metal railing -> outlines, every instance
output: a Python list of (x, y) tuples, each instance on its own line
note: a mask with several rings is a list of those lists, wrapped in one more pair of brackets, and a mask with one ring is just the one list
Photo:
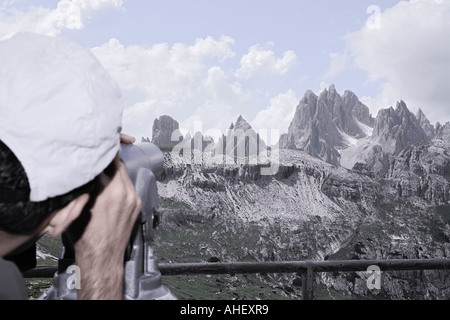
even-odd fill
[[(302, 295), (304, 300), (312, 300), (314, 297), (314, 279), (315, 273), (328, 272), (340, 272), (367, 271), (369, 267), (375, 266), (379, 268), (381, 272), (386, 271), (436, 270), (450, 270), (450, 259), (393, 259), (391, 260), (338, 260), (316, 261), (299, 261), (277, 262), (242, 262), (220, 263), (185, 263), (159, 264), (159, 269), (162, 275), (168, 276), (181, 275), (201, 275), (226, 274), (230, 275), (241, 274), (276, 273), (302, 273)], [(57, 271), (57, 267), (38, 267), (24, 274), (25, 278), (52, 278)]]

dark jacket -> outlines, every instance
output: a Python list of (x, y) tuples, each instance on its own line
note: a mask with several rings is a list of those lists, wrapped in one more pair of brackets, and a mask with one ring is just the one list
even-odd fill
[(27, 300), (27, 292), (26, 288), (25, 281), (21, 273), (14, 263), (6, 261), (0, 258), (0, 300)]

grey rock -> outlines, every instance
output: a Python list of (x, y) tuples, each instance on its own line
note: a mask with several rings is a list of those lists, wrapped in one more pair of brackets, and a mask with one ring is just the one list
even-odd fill
[(360, 124), (370, 127), (372, 127), (374, 121), (369, 112), (368, 107), (361, 103), (355, 94), (347, 90), (342, 98), (333, 85), (328, 90), (324, 90), (318, 97), (311, 90), (307, 91), (298, 106), (293, 120), (289, 128), (287, 136), (283, 136), (280, 145), (283, 148), (301, 150), (313, 156), (332, 164), (340, 165), (340, 155), (339, 150), (344, 149), (348, 146), (348, 142), (343, 135), (345, 134), (356, 139), (361, 139), (367, 137), (367, 133), (365, 132)]
[[(436, 140), (406, 148), (391, 160), (390, 170), (383, 179), (373, 178), (339, 167), (333, 166), (297, 150), (281, 150), (279, 172), (271, 177), (259, 175), (260, 165), (233, 165), (211, 164), (201, 167), (188, 167), (171, 158), (174, 154), (169, 154), (166, 160), (166, 167), (173, 167), (172, 174), (159, 184), (160, 197), (173, 199), (175, 203), (187, 203), (190, 208), (175, 216), (167, 216), (171, 221), (164, 220), (160, 228), (171, 227), (184, 216), (186, 223), (172, 228), (160, 244), (162, 249), (170, 244), (171, 250), (180, 247), (179, 258), (200, 259), (216, 256), (228, 261), (246, 261), (250, 258), (259, 261), (323, 260), (378, 259), (422, 259), (446, 257), (450, 256), (450, 229), (435, 212), (436, 207), (449, 202), (450, 146), (442, 141)], [(450, 295), (449, 276), (443, 271), (421, 272), (391, 272), (383, 282), (382, 297), (392, 299), (448, 299)], [(334, 273), (315, 278), (319, 284), (354, 298), (373, 298), (374, 292), (367, 290), (365, 273)], [(264, 278), (268, 284), (277, 286), (281, 283), (292, 283), (288, 277), (281, 279)], [(198, 247), (208, 247), (207, 256), (198, 253)], [(204, 236), (207, 229), (214, 229), (210, 236)], [(182, 239), (183, 243), (171, 243), (176, 238)], [(374, 149), (382, 153), (381, 145)]]
[(247, 130), (252, 130), (252, 128), (250, 124), (240, 115), (237, 120), (235, 124), (232, 129), (236, 131), (237, 130), (242, 130), (245, 132), (249, 131)]
[(370, 113), (369, 108), (360, 101), (356, 94), (351, 91), (347, 90), (344, 94), (342, 98), (344, 103), (351, 111), (354, 118), (360, 122), (368, 126), (373, 128), (375, 120)]
[(294, 136), (286, 133), (280, 136), (279, 147), (281, 149), (287, 149), (296, 150), (296, 144), (295, 146)]
[(395, 158), (389, 176), (394, 182), (393, 184), (400, 197), (410, 197), (415, 196), (423, 198), (437, 205), (445, 204), (450, 201), (450, 143), (433, 139), (433, 142), (417, 144), (406, 148)]
[(267, 150), (267, 146), (260, 136), (241, 115), (234, 124), (232, 123), (226, 135), (224, 134), (219, 138), (218, 142), (215, 146), (215, 154), (226, 155), (232, 158), (235, 157), (242, 158), (239, 160), (244, 161), (250, 157), (258, 157), (259, 154)]
[(398, 102), (395, 110), (392, 108), (380, 110), (375, 122), (374, 130), (371, 139), (382, 146), (383, 152), (388, 153), (397, 154), (409, 145), (424, 141), (430, 140), (413, 113), (410, 112), (405, 102), (403, 101)]
[(356, 151), (364, 155), (362, 160), (353, 167), (356, 171), (369, 173), (370, 176), (378, 178), (387, 177), (393, 168), (392, 166), (395, 159), (405, 148), (418, 143), (429, 142), (433, 134), (430, 132), (430, 136), (425, 132), (422, 126), (428, 130), (432, 130), (428, 125), (428, 121), (423, 113), (419, 112), (416, 117), (408, 108), (404, 101), (399, 101), (395, 109), (391, 107), (387, 109), (380, 110), (375, 121), (373, 133), (369, 140), (361, 147)]
[[(169, 116), (164, 115), (159, 118), (154, 120), (153, 128), (152, 130), (153, 134), (152, 139), (152, 143), (153, 143), (162, 149), (167, 150), (171, 150), (175, 146), (182, 140), (182, 136), (179, 130), (179, 123), (175, 120)], [(175, 139), (171, 139), (175, 136)]]
[(438, 124), (436, 130), (436, 139), (446, 141), (450, 141), (450, 122), (448, 122), (443, 125)]
[(423, 130), (429, 139), (431, 139), (435, 138), (436, 134), (436, 132), (435, 128), (430, 122), (426, 116), (420, 108), (416, 114), (416, 117), (418, 121), (420, 126)]

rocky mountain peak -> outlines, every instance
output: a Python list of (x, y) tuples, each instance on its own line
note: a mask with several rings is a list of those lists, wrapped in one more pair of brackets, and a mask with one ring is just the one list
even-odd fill
[(378, 115), (377, 115), (374, 127), (373, 136), (371, 137), (376, 137), (387, 136), (392, 128), (400, 122), (396, 113), (393, 107), (388, 108), (379, 110)]
[(430, 140), (426, 133), (425, 133), (416, 117), (408, 108), (404, 101), (399, 101), (395, 109), (391, 107), (387, 109), (380, 110), (376, 119), (373, 134), (371, 138), (379, 144), (382, 148), (383, 152), (388, 153), (397, 154), (407, 146), (413, 144), (426, 140)]
[(328, 99), (330, 100), (341, 99), (341, 97), (337, 91), (335, 87), (335, 85), (330, 85), (329, 88), (324, 90), (323, 93), (326, 94)]
[(214, 149), (215, 154), (226, 154), (231, 157), (237, 156), (247, 158), (251, 156), (255, 156), (261, 152), (267, 148), (265, 143), (247, 121), (240, 115), (235, 122), (232, 123), (226, 134), (222, 134), (215, 145)]
[(415, 116), (416, 116), (416, 118), (419, 122), (419, 123), (423, 121), (427, 121), (429, 122), (426, 116), (422, 110), (423, 109), (419, 108)]
[(418, 121), (420, 126), (424, 131), (429, 139), (433, 139), (435, 137), (436, 133), (436, 131), (434, 127), (430, 122), (426, 116), (423, 112), (422, 109), (419, 108), (419, 109), (415, 116)]
[(303, 99), (306, 99), (305, 103), (308, 103), (307, 100), (312, 99), (316, 99), (319, 97), (311, 90), (307, 90), (304, 95)]
[(397, 105), (395, 110), (396, 112), (400, 117), (405, 116), (409, 116), (410, 112), (406, 104), (402, 99), (401, 101), (397, 102)]
[(450, 122), (447, 122), (443, 125), (442, 126), (439, 122), (436, 126), (436, 139), (445, 141), (450, 142)]
[(245, 132), (249, 131), (247, 130), (252, 130), (252, 128), (250, 124), (240, 115), (235, 123), (233, 130), (242, 130)]
[(179, 123), (171, 117), (166, 115), (164, 115), (157, 119), (154, 120), (152, 132), (153, 132), (152, 139), (152, 143), (153, 143), (162, 149), (171, 149), (179, 143), (182, 139), (182, 138), (177, 141), (172, 141), (172, 134), (179, 132)]
[(368, 136), (367, 128), (373, 127), (373, 119), (370, 114), (369, 108), (359, 101), (355, 94), (349, 92), (343, 97), (338, 92), (333, 84), (327, 89), (323, 90), (318, 97), (310, 90), (307, 91), (298, 106), (293, 120), (289, 128), (288, 134), (282, 137), (280, 144), (281, 148), (297, 149), (302, 150), (313, 156), (333, 164), (339, 165), (340, 161), (340, 155), (339, 150), (346, 148), (352, 141), (352, 139), (360, 139)]
[(352, 110), (352, 114), (357, 121), (366, 126), (373, 128), (375, 123), (375, 119), (372, 116), (368, 107), (360, 101), (357, 95), (350, 90), (346, 90), (342, 97), (343, 103), (349, 107)]

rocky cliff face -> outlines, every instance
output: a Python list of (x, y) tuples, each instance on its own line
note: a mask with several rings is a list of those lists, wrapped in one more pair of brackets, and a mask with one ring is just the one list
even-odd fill
[(171, 117), (167, 116), (162, 116), (158, 119), (155, 119), (153, 126), (152, 133), (153, 131), (152, 139), (152, 143), (153, 143), (162, 149), (166, 150), (170, 150), (179, 143), (180, 139), (179, 140), (180, 133), (177, 138), (176, 136), (173, 142), (172, 138), (173, 134), (177, 135), (177, 131), (179, 133), (179, 123)]
[[(223, 156), (203, 158), (200, 163), (192, 163), (192, 158), (172, 153), (165, 153), (165, 173), (158, 185), (163, 213), (160, 237), (157, 242), (160, 260), (174, 262), (208, 261), (212, 259), (226, 261), (351, 260), (450, 258), (450, 124), (432, 126), (420, 110), (415, 116), (402, 101), (394, 108), (383, 109), (374, 120), (367, 109), (352, 92), (346, 91), (342, 97), (332, 87), (318, 96), (309, 90), (300, 102), (288, 133), (281, 137), (277, 171), (271, 176), (262, 175), (261, 171), (267, 163), (228, 161)], [(316, 277), (316, 287), (329, 299), (350, 297), (354, 298), (417, 299), (450, 299), (450, 275), (444, 271), (383, 273), (382, 290), (368, 290), (366, 283), (368, 275), (364, 272), (321, 274)], [(213, 280), (206, 285), (210, 288), (232, 281), (236, 298), (261, 298), (237, 291), (253, 283), (270, 287), (275, 294), (298, 299), (301, 295), (298, 275), (259, 275), (250, 277)], [(240, 116), (222, 138), (225, 143), (236, 131), (249, 132), (252, 127)], [(250, 139), (242, 141), (247, 151)]]
[(368, 107), (362, 104), (354, 93), (346, 91), (342, 97), (332, 85), (328, 90), (324, 90), (318, 97), (311, 91), (307, 92), (297, 108), (294, 118), (289, 128), (288, 134), (282, 137), (280, 144), (281, 148), (300, 150), (325, 161), (332, 164), (339, 165), (341, 156), (339, 150), (347, 148), (352, 139), (362, 139), (368, 136), (367, 128), (373, 127), (374, 119), (370, 116)]
[(443, 125), (442, 125), (439, 123), (437, 123), (436, 128), (436, 139), (446, 141), (450, 141), (450, 122), (448, 122)]
[[(449, 145), (431, 146), (409, 150), (399, 154), (390, 178), (375, 179), (326, 163), (297, 150), (281, 150), (279, 171), (274, 176), (260, 176), (261, 165), (206, 164), (202, 166), (192, 166), (183, 158), (174, 158), (174, 154), (166, 154), (166, 176), (158, 185), (163, 206), (163, 224), (168, 238), (162, 237), (159, 257), (175, 262), (198, 261), (206, 261), (212, 257), (225, 261), (257, 261), (383, 259), (445, 258), (450, 256), (450, 219), (448, 201), (450, 188), (448, 175)], [(409, 299), (413, 298), (446, 299), (450, 297), (450, 276), (441, 270), (433, 272), (386, 273), (381, 291), (370, 291), (366, 285), (367, 275), (363, 272), (344, 274), (317, 274), (316, 286), (328, 292), (330, 299), (338, 294), (360, 298), (380, 298)], [(277, 277), (256, 277), (253, 281), (260, 281), (273, 288), (285, 288), (277, 293), (298, 300), (302, 288), (294, 286), (296, 275), (284, 275)], [(433, 174), (442, 178), (435, 181)], [(176, 247), (184, 249), (173, 253)], [(173, 240), (174, 232), (179, 240)], [(441, 154), (439, 160), (435, 153)]]
[(387, 177), (397, 156), (408, 147), (418, 143), (426, 143), (431, 141), (436, 134), (434, 127), (429, 122), (425, 115), (420, 110), (415, 116), (408, 108), (405, 102), (401, 101), (397, 105), (395, 109), (391, 107), (389, 108), (380, 110), (376, 118), (373, 131), (369, 138), (358, 140), (353, 146), (341, 151), (342, 159), (341, 163), (347, 168), (352, 169), (370, 176), (380, 178)]
[(258, 158), (259, 155), (267, 150), (267, 145), (260, 136), (242, 116), (239, 116), (236, 122), (232, 123), (226, 134), (223, 134), (216, 145), (214, 149), (215, 154), (220, 155), (225, 155), (232, 158), (235, 158), (235, 162), (245, 162), (245, 158)]
[(420, 108), (419, 110), (416, 114), (416, 118), (420, 126), (423, 130), (427, 136), (430, 140), (434, 139), (436, 135), (436, 131), (435, 128), (430, 122), (426, 116)]
[[(375, 120), (370, 113), (369, 108), (360, 101), (356, 94), (351, 91), (347, 90), (342, 97), (344, 106), (346, 106), (346, 109), (351, 110), (351, 114), (353, 115), (354, 119), (358, 121), (360, 125), (363, 124), (368, 127), (373, 128)], [(368, 132), (365, 130), (362, 131), (363, 135), (360, 135), (360, 137), (368, 136)], [(357, 134), (352, 134), (349, 132), (352, 136), (357, 136)], [(348, 131), (343, 130), (346, 132)]]
[[(395, 155), (402, 151), (407, 146), (423, 141), (430, 140), (422, 128), (420, 123), (414, 115), (409, 110), (404, 101), (400, 101), (397, 105), (396, 109), (391, 108), (381, 110), (376, 118), (374, 130), (371, 139), (373, 142), (379, 144), (385, 153), (390, 153)], [(420, 119), (424, 122), (423, 118)]]
[(391, 165), (391, 169), (388, 176), (391, 179), (399, 197), (411, 197), (415, 196), (423, 198), (430, 202), (438, 206), (447, 204), (450, 200), (450, 143), (438, 140), (434, 140), (433, 142), (414, 145), (405, 149), (396, 157)]

